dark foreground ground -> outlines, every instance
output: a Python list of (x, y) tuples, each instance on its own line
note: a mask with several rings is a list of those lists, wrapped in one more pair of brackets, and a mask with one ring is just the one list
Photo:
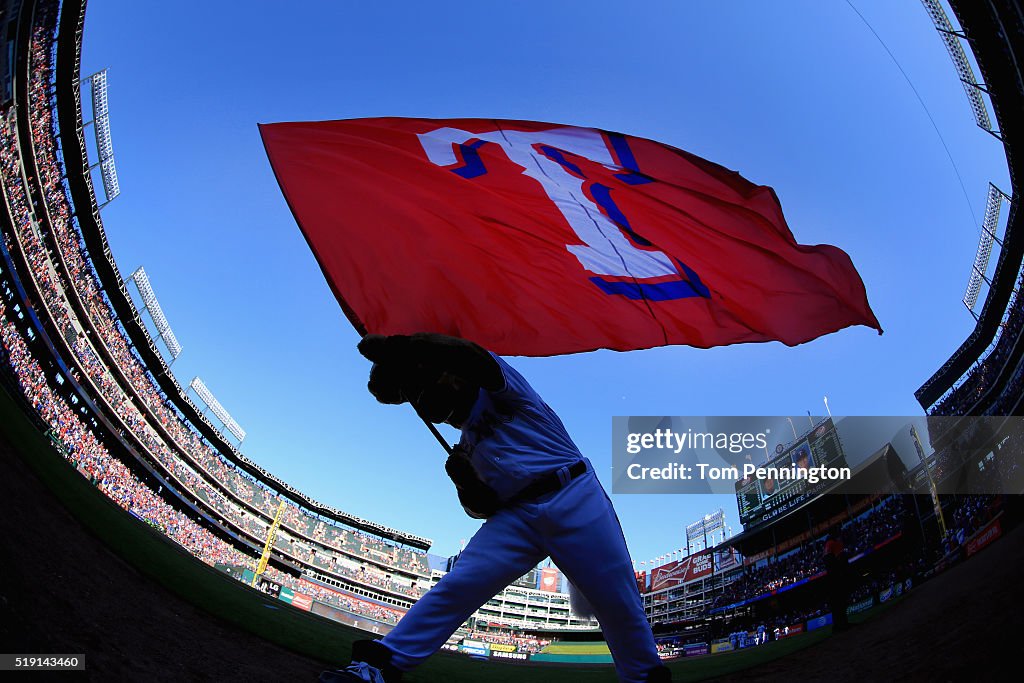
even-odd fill
[[(288, 608), (209, 571), (114, 508), (38, 440), (6, 409), (0, 417), (0, 653), (85, 653), (87, 672), (52, 675), (106, 681), (315, 681), (318, 672), (359, 634), (309, 614)], [(954, 681), (1015, 676), (1024, 605), (1024, 529), (1019, 528), (977, 556), (913, 590), (898, 603), (880, 610), (848, 633), (828, 637), (823, 631), (756, 648), (757, 652), (716, 655), (671, 664), (677, 681), (719, 676), (721, 680), (813, 680), (848, 681), (905, 680)], [(429, 660), (412, 681), (614, 681), (611, 668), (575, 668), (481, 664), (441, 654)], [(16, 679), (42, 680), (44, 675), (22, 672)], [(170, 563), (172, 570), (153, 571)]]

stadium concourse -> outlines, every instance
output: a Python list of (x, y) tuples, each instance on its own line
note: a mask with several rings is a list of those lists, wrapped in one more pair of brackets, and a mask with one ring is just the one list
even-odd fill
[[(2, 34), (0, 110), (0, 412), (3, 416), (0, 458), (6, 477), (0, 593), (0, 635), (12, 652), (87, 652), (88, 669), (96, 679), (310, 680), (364, 631), (385, 632), (429, 587), (428, 540), (311, 501), (246, 458), (203, 417), (170, 373), (139, 317), (106, 244), (82, 132), (80, 53), (86, 5), (83, 0), (0, 0)], [(938, 515), (926, 496), (892, 494), (811, 500), (815, 513), (781, 517), (726, 544), (746, 557), (725, 572), (662, 588), (644, 586), (649, 614), (665, 653), (743, 650), (673, 665), (682, 676), (707, 677), (747, 669), (743, 676), (782, 675), (858, 680), (905, 670), (913, 677), (954, 677), (990, 669), (1011, 650), (992, 646), (1003, 634), (1019, 632), (1022, 585), (1016, 576), (1024, 555), (1018, 496), (945, 495)], [(975, 333), (918, 394), (932, 415), (1020, 414), (1024, 378), (1024, 303), (1018, 303), (1024, 237), (1014, 202), (988, 297)], [(1016, 130), (1004, 111), (1020, 112), (1024, 90), (1005, 53), (1023, 54), (1017, 33), (995, 32), (996, 23), (1013, 21), (1011, 2), (956, 6), (987, 78), (1014, 180), (1021, 155), (1010, 155)], [(824, 640), (831, 607), (822, 586), (824, 535), (837, 527), (858, 570), (851, 600), (864, 609), (862, 628)], [(564, 669), (521, 669), (504, 662), (481, 664), (441, 655), (412, 680), (542, 680), (567, 677)], [(514, 632), (500, 620), (465, 635), (527, 656), (540, 653), (561, 635), (535, 628)], [(258, 593), (227, 576), (250, 579), (275, 519), (281, 522)], [(984, 452), (969, 462), (952, 459), (954, 443), (934, 457), (940, 478), (983, 463)], [(763, 648), (750, 644), (761, 627), (780, 636)], [(587, 680), (611, 680), (610, 668), (585, 668)], [(1016, 433), (998, 447), (1020, 449)], [(925, 493), (920, 475), (911, 491)]]

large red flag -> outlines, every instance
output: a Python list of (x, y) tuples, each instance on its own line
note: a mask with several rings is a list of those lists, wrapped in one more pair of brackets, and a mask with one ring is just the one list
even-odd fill
[(284, 195), (347, 316), (360, 332), (392, 334), (432, 331), (470, 339), (500, 354), (551, 355), (604, 348), (627, 350), (677, 343), (701, 347), (775, 339), (791, 346), (855, 324), (881, 329), (867, 302), (864, 287), (847, 254), (833, 246), (796, 244), (772, 188), (754, 185), (736, 173), (688, 153), (654, 141), (590, 128), (507, 120), (376, 118), (338, 121), (260, 125), (261, 135)]

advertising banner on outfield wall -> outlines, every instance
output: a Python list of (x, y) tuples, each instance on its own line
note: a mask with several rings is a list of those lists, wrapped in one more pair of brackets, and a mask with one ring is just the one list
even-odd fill
[(308, 611), (312, 608), (312, 597), (305, 594), (299, 593), (295, 593), (292, 599), (291, 603), (294, 607)]
[(709, 654), (708, 644), (704, 643), (700, 643), (698, 644), (688, 644), (683, 646), (684, 653), (686, 657), (704, 655)]
[(514, 651), (494, 650), (494, 644), (491, 644), (490, 658), (494, 659), (518, 661), (528, 661), (531, 656), (527, 653)]
[(996, 518), (973, 536), (966, 544), (966, 554), (968, 557), (978, 552), (990, 544), (1002, 535), (1001, 522), (999, 518)]
[(490, 644), (485, 642), (467, 639), (464, 639), (462, 643), (459, 646), (460, 651), (472, 655), (488, 657), (490, 651)]
[(491, 643), (490, 648), (492, 652), (515, 652), (517, 649), (516, 645), (497, 643)]
[(735, 494), (743, 525), (762, 523), (795, 508), (821, 493), (884, 494), (893, 492), (955, 494), (996, 494), (1020, 491), (1024, 478), (1024, 417), (927, 417), (801, 416), (617, 416), (612, 419), (613, 493)]
[(832, 624), (832, 614), (830, 613), (807, 621), (807, 631), (813, 631)]
[(734, 648), (733, 644), (727, 639), (713, 642), (710, 649), (711, 653), (718, 653), (723, 652), (732, 651)]
[(874, 600), (873, 596), (869, 596), (869, 597), (848, 606), (847, 611), (848, 614), (853, 614), (865, 611), (871, 608), (874, 604)]
[(803, 623), (797, 623), (799, 624), (790, 625), (787, 630), (786, 628), (781, 636), (782, 638), (795, 636), (804, 632), (805, 628)]
[(898, 582), (879, 592), (879, 602), (883, 603), (902, 595), (904, 591), (904, 586), (902, 582)]

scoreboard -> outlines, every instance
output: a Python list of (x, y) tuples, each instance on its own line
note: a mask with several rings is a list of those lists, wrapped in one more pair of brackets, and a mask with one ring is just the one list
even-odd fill
[[(822, 493), (836, 482), (825, 481), (810, 485), (807, 479), (758, 479), (751, 477), (736, 482), (737, 505), (741, 524), (746, 528), (753, 528), (774, 518)], [(781, 448), (775, 457), (765, 464), (766, 467), (789, 468), (795, 465), (799, 470), (814, 467), (846, 467), (845, 457), (832, 419), (827, 419), (785, 449)]]

